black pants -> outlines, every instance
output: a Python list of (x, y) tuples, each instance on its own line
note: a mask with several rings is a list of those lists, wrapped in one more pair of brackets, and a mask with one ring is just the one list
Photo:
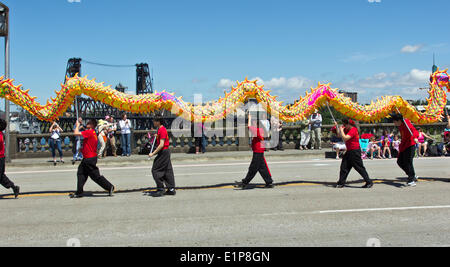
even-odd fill
[(97, 157), (91, 158), (83, 159), (80, 165), (79, 164), (77, 175), (78, 179), (77, 190), (76, 195), (82, 195), (85, 189), (83, 189), (88, 177), (89, 177), (96, 183), (105, 190), (109, 192), (114, 186), (103, 176), (101, 176), (98, 167), (96, 166), (97, 162)]
[(361, 157), (361, 150), (357, 150), (347, 151), (344, 155), (342, 161), (340, 171), (340, 178), (338, 182), (339, 185), (345, 185), (348, 176), (352, 168), (353, 168), (362, 176), (366, 183), (371, 183), (371, 180), (364, 166), (363, 161)]
[(152, 174), (157, 186), (158, 191), (164, 191), (164, 183), (168, 189), (175, 189), (175, 181), (174, 174), (172, 166), (170, 152), (168, 148), (159, 152), (154, 161), (152, 169)]
[(195, 137), (195, 146), (199, 148), (199, 152), (204, 153), (206, 152), (206, 150), (204, 142), (204, 137), (205, 139), (204, 135), (201, 137)]
[(9, 189), (15, 186), (13, 182), (9, 180), (9, 179), (5, 174), (5, 158), (0, 158), (0, 184), (6, 188), (7, 189)]
[(277, 133), (279, 133), (279, 140), (277, 148), (278, 150), (282, 150), (283, 148), (283, 139), (282, 141), (283, 135), (283, 131), (281, 130)]
[(273, 182), (271, 174), (266, 162), (264, 155), (264, 153), (253, 153), (253, 157), (246, 177), (242, 182), (245, 184), (249, 184), (253, 179), (256, 175), (259, 172), (266, 184), (272, 184)]
[(413, 160), (415, 155), (415, 146), (411, 146), (404, 151), (400, 153), (399, 152), (397, 163), (402, 170), (408, 175), (408, 182), (411, 182), (415, 180), (415, 172), (413, 164)]

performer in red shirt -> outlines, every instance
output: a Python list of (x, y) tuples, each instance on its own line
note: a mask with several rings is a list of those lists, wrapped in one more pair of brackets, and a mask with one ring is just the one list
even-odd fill
[(6, 188), (7, 189), (12, 189), (15, 197), (17, 199), (19, 195), (20, 189), (20, 187), (15, 185), (5, 174), (5, 145), (3, 131), (7, 128), (7, 123), (4, 119), (0, 119), (0, 184)]
[(78, 180), (77, 185), (77, 189), (76, 193), (70, 195), (71, 198), (79, 198), (83, 197), (84, 189), (83, 189), (88, 177), (89, 177), (96, 183), (109, 193), (109, 197), (113, 195), (115, 188), (105, 177), (101, 175), (97, 166), (97, 156), (98, 138), (95, 132), (95, 128), (97, 127), (97, 122), (94, 118), (88, 122), (86, 126), (87, 130), (80, 132), (80, 123), (81, 122), (77, 121), (74, 132), (74, 137), (83, 137), (83, 141), (82, 150), (83, 159), (80, 165), (79, 165), (77, 174)]
[(240, 182), (236, 181), (235, 187), (247, 189), (249, 184), (258, 172), (259, 172), (262, 177), (266, 183), (265, 188), (273, 188), (273, 182), (271, 174), (264, 156), (265, 148), (263, 143), (264, 139), (264, 130), (257, 125), (257, 120), (253, 120), (249, 112), (248, 121), (248, 127), (250, 132), (252, 136), (252, 143), (253, 157), (247, 174), (245, 178)]
[(419, 133), (418, 132), (408, 119), (404, 119), (401, 114), (394, 114), (392, 116), (394, 124), (398, 127), (401, 134), (401, 145), (400, 143), (398, 158), (397, 163), (399, 166), (408, 176), (407, 186), (416, 186), (417, 178), (414, 168), (413, 164), (413, 160), (415, 155), (415, 149), (418, 142)]
[(348, 176), (352, 168), (353, 168), (362, 176), (366, 183), (362, 188), (371, 188), (373, 184), (364, 166), (363, 161), (361, 155), (361, 150), (359, 140), (359, 135), (358, 130), (355, 126), (355, 122), (349, 119), (343, 119), (343, 126), (340, 128), (336, 121), (335, 124), (338, 132), (338, 136), (344, 140), (347, 148), (347, 150), (343, 157), (340, 169), (340, 178), (336, 186), (338, 188), (343, 188), (345, 185)]
[[(155, 150), (149, 154), (149, 157), (154, 157), (152, 156), (157, 155), (153, 163), (152, 174), (157, 186), (157, 191), (151, 196), (156, 197), (161, 197), (165, 195), (176, 195), (175, 186), (175, 181), (173, 169), (171, 161), (171, 156), (169, 148), (170, 142), (167, 130), (162, 124), (164, 120), (160, 117), (153, 118), (153, 123), (154, 127), (158, 129), (155, 137), (157, 146)], [(164, 183), (168, 189), (164, 192)]]

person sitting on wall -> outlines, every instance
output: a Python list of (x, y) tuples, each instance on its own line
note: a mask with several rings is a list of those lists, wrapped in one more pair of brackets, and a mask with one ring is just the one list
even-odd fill
[(331, 130), (331, 131), (333, 134), (330, 141), (333, 149), (336, 153), (336, 159), (339, 160), (340, 158), (340, 154), (341, 152), (345, 153), (347, 149), (345, 143), (342, 139), (337, 136), (337, 129), (335, 125)]
[(381, 149), (380, 145), (382, 141), (376, 141), (375, 135), (370, 138), (370, 140), (368, 148), (369, 155), (372, 161), (374, 155), (376, 151), (377, 153), (377, 158), (379, 159), (383, 158), (381, 156)]

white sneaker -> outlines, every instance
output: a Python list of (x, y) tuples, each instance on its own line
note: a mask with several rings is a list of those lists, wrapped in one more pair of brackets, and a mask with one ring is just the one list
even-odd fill
[(406, 184), (408, 185), (406, 186), (413, 187), (417, 186), (416, 182), (412, 181), (414, 182), (410, 182)]

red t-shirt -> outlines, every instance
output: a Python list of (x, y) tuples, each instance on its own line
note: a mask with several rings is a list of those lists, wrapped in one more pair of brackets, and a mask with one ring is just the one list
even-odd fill
[(165, 139), (164, 144), (164, 146), (162, 150), (165, 150), (169, 148), (170, 143), (168, 133), (165, 127), (163, 126), (162, 126), (158, 129), (157, 134), (157, 146), (159, 146), (160, 142), (161, 139)]
[(83, 143), (82, 152), (83, 158), (87, 158), (85, 159), (97, 157), (98, 138), (94, 130), (92, 129), (81, 132), (83, 137)]
[(5, 150), (4, 135), (2, 131), (0, 134), (0, 158), (5, 158)]
[[(407, 118), (404, 121), (399, 128), (401, 135), (401, 143), (399, 149), (399, 153), (403, 152), (408, 148), (412, 146), (416, 145), (415, 139), (419, 137), (419, 133)], [(408, 125), (413, 134), (411, 136), (411, 132), (407, 129), (409, 128), (406, 126), (407, 124)], [(406, 123), (406, 125), (405, 125), (405, 121)]]
[(253, 138), (252, 139), (252, 149), (254, 153), (264, 153), (265, 151), (264, 144), (261, 142), (264, 141), (263, 132), (265, 131), (261, 128), (258, 128), (250, 125), (249, 130), (252, 134)]
[(348, 151), (356, 150), (360, 149), (359, 136), (359, 135), (358, 131), (356, 127), (352, 127), (350, 130), (344, 129), (344, 133), (352, 138), (345, 142), (347, 150)]

